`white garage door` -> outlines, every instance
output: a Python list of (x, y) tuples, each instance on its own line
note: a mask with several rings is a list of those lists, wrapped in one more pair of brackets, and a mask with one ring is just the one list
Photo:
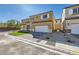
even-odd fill
[(35, 32), (49, 32), (48, 26), (35, 26)]
[(71, 27), (71, 33), (75, 34), (79, 34), (79, 24), (72, 24)]

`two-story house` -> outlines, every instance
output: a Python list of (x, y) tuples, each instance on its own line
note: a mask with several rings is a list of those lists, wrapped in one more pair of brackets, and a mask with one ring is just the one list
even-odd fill
[(55, 27), (56, 31), (59, 31), (57, 32), (62, 31), (63, 31), (63, 24), (61, 23), (61, 19), (56, 19)]
[(72, 34), (79, 34), (79, 4), (75, 5), (72, 6), (66, 7), (63, 9), (62, 18), (62, 22), (64, 26), (64, 30), (67, 32), (71, 33)]
[(55, 24), (56, 22), (52, 11), (47, 12), (41, 13), (39, 14), (33, 15), (26, 19), (23, 19), (21, 25), (21, 30), (27, 31), (30, 30), (28, 31), (39, 32), (49, 32), (50, 33), (55, 30)]

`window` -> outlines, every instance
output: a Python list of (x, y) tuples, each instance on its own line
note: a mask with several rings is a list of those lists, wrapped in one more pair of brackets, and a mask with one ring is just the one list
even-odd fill
[(68, 23), (68, 27), (70, 24), (71, 23)]
[(72, 15), (73, 13), (73, 9), (69, 9), (69, 15)]
[(48, 17), (47, 16), (47, 15), (43, 15), (43, 19)]
[(78, 15), (79, 13), (79, 7), (78, 9)]
[(41, 15), (41, 19), (45, 19), (49, 18), (49, 14), (43, 14), (45, 15)]
[(77, 8), (76, 8), (74, 9), (73, 10), (73, 14), (77, 14)]

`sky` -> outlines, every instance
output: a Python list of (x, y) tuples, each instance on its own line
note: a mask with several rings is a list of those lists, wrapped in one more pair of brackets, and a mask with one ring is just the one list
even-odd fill
[(57, 19), (61, 18), (62, 12), (64, 7), (71, 6), (74, 4), (0, 4), (0, 22), (7, 22), (9, 20), (14, 19), (20, 21), (23, 19), (27, 18), (32, 15), (38, 14), (43, 12), (52, 11), (53, 11), (55, 18)]

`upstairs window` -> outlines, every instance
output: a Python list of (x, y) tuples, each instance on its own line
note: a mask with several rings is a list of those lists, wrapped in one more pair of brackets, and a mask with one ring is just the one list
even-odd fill
[(41, 16), (41, 19), (48, 19), (49, 18), (49, 14), (45, 14)]
[(48, 17), (47, 16), (47, 15), (43, 15), (43, 19)]
[(77, 8), (76, 8), (74, 9), (73, 10), (73, 14), (77, 14)]
[(73, 13), (73, 9), (69, 9), (69, 15), (72, 15)]
[(79, 7), (78, 9), (78, 15), (79, 13)]

